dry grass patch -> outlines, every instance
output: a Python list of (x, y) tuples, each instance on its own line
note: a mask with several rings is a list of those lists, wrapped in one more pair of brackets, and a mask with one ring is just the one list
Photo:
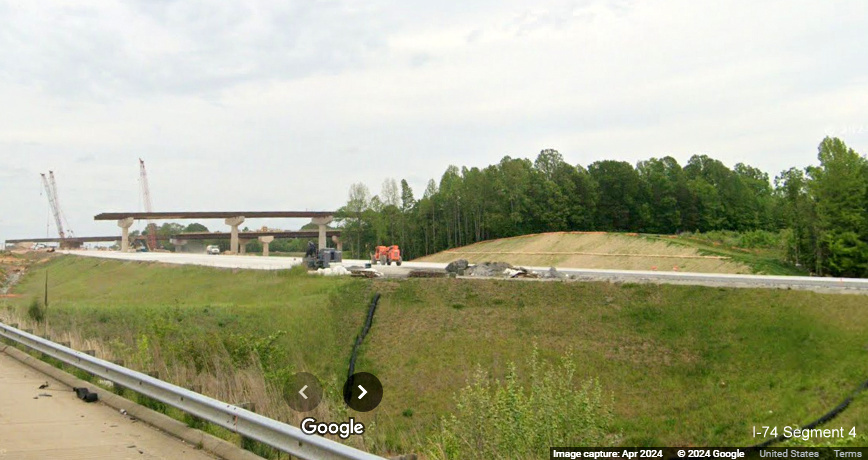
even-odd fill
[(716, 273), (750, 273), (750, 268), (725, 256), (713, 256), (705, 255), (695, 248), (675, 244), (659, 239), (654, 240), (630, 234), (567, 232), (559, 232), (521, 236), (481, 242), (416, 259), (425, 262), (449, 262), (463, 257), (472, 263), (497, 260), (523, 266), (554, 266), (576, 268), (681, 271)]

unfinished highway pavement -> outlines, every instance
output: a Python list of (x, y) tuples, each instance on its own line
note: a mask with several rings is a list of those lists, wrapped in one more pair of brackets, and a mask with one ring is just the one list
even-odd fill
[[(694, 285), (718, 287), (812, 290), (820, 292), (868, 294), (868, 279), (730, 274), (620, 270), (587, 269), (564, 267), (555, 267), (559, 273), (579, 281), (604, 281), (609, 282)], [(214, 256), (202, 254), (166, 253), (127, 253), (111, 251), (63, 251), (73, 255), (135, 261), (198, 265), (225, 268), (268, 270), (288, 269), (301, 263), (301, 259), (292, 257), (266, 257), (231, 255)], [(403, 277), (413, 270), (444, 270), (447, 264), (434, 262), (405, 262), (400, 266), (378, 266), (374, 268), (388, 276)], [(343, 266), (362, 266), (369, 261), (361, 260), (344, 260)], [(529, 270), (539, 272), (549, 271), (550, 267), (524, 267)]]

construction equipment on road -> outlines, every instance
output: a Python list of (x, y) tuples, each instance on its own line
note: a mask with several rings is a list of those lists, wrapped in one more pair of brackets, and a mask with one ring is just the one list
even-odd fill
[(392, 245), (390, 246), (377, 246), (375, 252), (371, 258), (371, 264), (375, 266), (378, 262), (382, 265), (390, 265), (394, 262), (397, 266), (401, 266), (402, 260), (400, 250), (398, 245)]
[(304, 259), (303, 257), (303, 262), (308, 269), (314, 270), (320, 268), (329, 268), (330, 264), (334, 262), (342, 262), (342, 251), (331, 248), (327, 248), (317, 249), (316, 244), (310, 241)]
[[(152, 212), (152, 206), (147, 175), (144, 162), (141, 158), (139, 158), (140, 166), (140, 182), (144, 207), (146, 212)], [(149, 251), (153, 251), (157, 249), (157, 228), (153, 221), (149, 220), (147, 226), (147, 247)]]

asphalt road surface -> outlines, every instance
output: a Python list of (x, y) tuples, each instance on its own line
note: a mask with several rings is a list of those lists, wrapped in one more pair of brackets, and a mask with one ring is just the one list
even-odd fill
[[(747, 288), (803, 289), (824, 292), (853, 293), (868, 294), (868, 279), (727, 274), (617, 270), (586, 269), (565, 267), (555, 267), (559, 273), (581, 281), (597, 281), (670, 284), (679, 284)], [(94, 250), (90, 251), (63, 251), (69, 254), (125, 260), (157, 262), (175, 264), (189, 264), (225, 268), (273, 270), (287, 269), (301, 263), (301, 259), (294, 257), (263, 257), (255, 255), (217, 255), (174, 253), (126, 253)], [(388, 276), (406, 276), (412, 270), (426, 269), (433, 270), (443, 270), (447, 264), (428, 262), (405, 262), (400, 266), (375, 266), (375, 269)], [(355, 266), (364, 266), (367, 260), (345, 260), (342, 264), (346, 267)], [(530, 270), (540, 272), (548, 271), (550, 267), (524, 267)]]

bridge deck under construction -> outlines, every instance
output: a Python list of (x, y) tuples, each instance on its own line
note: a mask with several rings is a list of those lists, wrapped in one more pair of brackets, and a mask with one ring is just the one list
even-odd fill
[(128, 218), (132, 218), (137, 220), (148, 219), (156, 220), (169, 219), (201, 219), (230, 218), (240, 216), (247, 218), (305, 218), (330, 217), (335, 215), (335, 211), (225, 211), (209, 212), (187, 211), (173, 211), (171, 212), (108, 212), (99, 214), (94, 217), (94, 220), (119, 220)]

